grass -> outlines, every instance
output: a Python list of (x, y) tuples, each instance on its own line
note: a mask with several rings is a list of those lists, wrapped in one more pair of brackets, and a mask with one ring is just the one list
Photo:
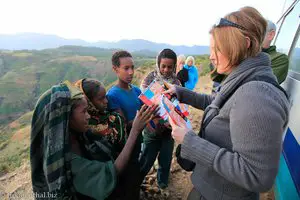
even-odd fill
[(20, 166), (24, 159), (27, 160), (29, 159), (30, 134), (30, 128), (31, 120), (33, 112), (28, 112), (22, 116), (17, 120), (16, 120), (5, 127), (1, 129), (0, 136), (0, 174), (6, 173), (12, 171), (16, 168)]
[(18, 167), (22, 164), (23, 160), (28, 160), (29, 158), (29, 139), (21, 142), (9, 142), (5, 149), (1, 150), (0, 157), (0, 174), (6, 173), (12, 171)]
[(25, 114), (18, 119), (19, 123), (23, 126), (31, 123), (32, 115), (33, 115), (33, 111), (29, 112)]
[(29, 138), (27, 138), (22, 141), (14, 142), (9, 142), (6, 147), (2, 150), (1, 149), (0, 158), (0, 174), (6, 173), (12, 171), (16, 168), (20, 166), (22, 164), (23, 160), (28, 160), (29, 158)]

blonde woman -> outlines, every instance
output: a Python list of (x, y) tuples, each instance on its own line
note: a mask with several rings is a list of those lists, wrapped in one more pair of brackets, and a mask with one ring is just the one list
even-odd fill
[(186, 57), (182, 54), (177, 57), (177, 61), (176, 74), (178, 74), (178, 73), (183, 67), (185, 63)]
[(184, 83), (184, 87), (188, 88), (190, 90), (194, 90), (195, 87), (198, 81), (198, 71), (196, 66), (195, 65), (195, 60), (193, 56), (188, 56), (183, 67), (188, 73), (188, 78)]

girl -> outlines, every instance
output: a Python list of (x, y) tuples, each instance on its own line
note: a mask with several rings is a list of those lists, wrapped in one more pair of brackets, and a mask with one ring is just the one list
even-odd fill
[(88, 102), (88, 108), (87, 112), (88, 112), (90, 116), (89, 123), (89, 127), (94, 134), (104, 138), (114, 151), (114, 157), (117, 157), (123, 148), (125, 144), (126, 140), (126, 133), (124, 121), (122, 117), (116, 112), (111, 112), (107, 111), (108, 101), (106, 97), (106, 90), (101, 82), (98, 81), (98, 80), (86, 78), (87, 79), (82, 79), (76, 82), (75, 84), (83, 93), (85, 95)]
[[(155, 125), (155, 130), (148, 127), (144, 129), (143, 134), (143, 143), (144, 145), (141, 158), (140, 160), (141, 164), (141, 170), (142, 178), (144, 178), (147, 174), (153, 165), (155, 161), (158, 154), (159, 154), (158, 159), (159, 166), (157, 174), (157, 179), (158, 185), (162, 190), (168, 186), (168, 181), (172, 156), (174, 141), (171, 136), (171, 129), (166, 127), (164, 124), (160, 124), (157, 119)], [(159, 54), (157, 58), (157, 67), (155, 71), (150, 72), (147, 76), (142, 82), (141, 89), (144, 90), (149, 86), (151, 82), (155, 81), (159, 81), (162, 85), (164, 80), (165, 81), (172, 84), (180, 85), (179, 81), (176, 77), (176, 62), (177, 58), (175, 52), (170, 49), (163, 49)]]

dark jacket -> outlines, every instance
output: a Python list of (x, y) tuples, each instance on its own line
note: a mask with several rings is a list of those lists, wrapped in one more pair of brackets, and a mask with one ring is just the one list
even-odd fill
[(177, 74), (177, 78), (178, 78), (182, 86), (185, 87), (185, 82), (187, 82), (189, 77), (188, 76), (188, 70), (186, 68), (182, 68)]

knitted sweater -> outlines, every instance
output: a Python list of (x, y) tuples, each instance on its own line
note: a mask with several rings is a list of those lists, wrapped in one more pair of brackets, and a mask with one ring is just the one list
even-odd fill
[[(205, 129), (203, 139), (190, 130), (185, 136), (182, 145), (181, 156), (196, 163), (191, 179), (194, 186), (199, 193), (207, 200), (239, 200), (259, 199), (259, 192), (264, 192), (271, 188), (277, 174), (282, 143), (282, 135), (286, 127), (288, 121), (289, 107), (289, 103), (282, 91), (269, 83), (258, 81), (251, 81), (240, 86), (219, 111), (218, 115), (212, 119)], [(267, 54), (263, 53), (259, 53), (256, 57), (244, 60), (226, 79), (221, 85), (221, 89), (214, 98), (211, 96), (203, 94), (198, 94), (184, 88), (176, 87), (176, 92), (180, 101), (196, 108), (204, 110), (209, 106), (214, 106), (214, 103), (229, 94), (235, 86), (241, 85), (242, 81), (257, 76), (263, 75), (276, 79), (270, 67), (270, 60)], [(211, 113), (208, 112), (206, 116), (208, 118)]]

